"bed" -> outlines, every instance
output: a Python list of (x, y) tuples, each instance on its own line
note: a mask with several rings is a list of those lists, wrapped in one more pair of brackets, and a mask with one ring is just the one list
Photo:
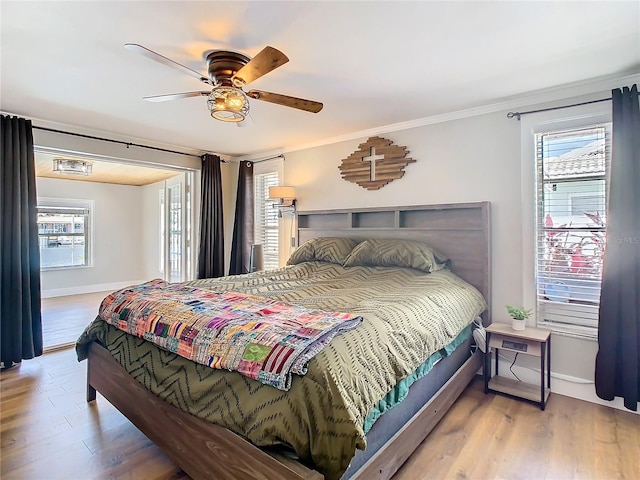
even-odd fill
[[(235, 422), (218, 421), (229, 429), (197, 418), (198, 413), (184, 406), (176, 393), (167, 393), (150, 384), (134, 368), (142, 368), (138, 358), (147, 356), (136, 348), (151, 348), (142, 341), (111, 332), (110, 353), (97, 342), (85, 342), (88, 361), (88, 400), (95, 400), (95, 390), (99, 391), (193, 478), (322, 478), (314, 468), (319, 468), (330, 478), (337, 478), (348, 467), (342, 478), (390, 478), (433, 427), (479, 369), (481, 363), (477, 354), (470, 355), (468, 332), (463, 338), (462, 327), (432, 345), (433, 355), (440, 355), (423, 375), (418, 375), (400, 403), (376, 419), (363, 418), (374, 401), (365, 399), (364, 406), (354, 407), (349, 404), (333, 418), (326, 410), (312, 408), (301, 416), (309, 416), (313, 424), (344, 424), (346, 415), (370, 422), (365, 435), (349, 426), (337, 430), (336, 437), (346, 437), (348, 462), (344, 461), (344, 448), (335, 455), (342, 462), (339, 470), (323, 464), (323, 456), (316, 453), (311, 464), (306, 454), (301, 461), (286, 450), (258, 448), (244, 438), (250, 438), (255, 444), (266, 444), (246, 432), (238, 436)], [(489, 299), (489, 203), (478, 203), (412, 207), (300, 212), (297, 219), (299, 244), (315, 238), (353, 238), (355, 243), (366, 239), (397, 238), (426, 242), (451, 260), (450, 269)], [(210, 282), (193, 282), (199, 288), (240, 291), (267, 296), (273, 289), (284, 291), (286, 300), (327, 307), (336, 305), (334, 278), (346, 278), (354, 285), (376, 285), (377, 276), (388, 277), (390, 270), (384, 267), (331, 264), (307, 259), (284, 270), (303, 279), (313, 278), (325, 283), (322, 291), (315, 283), (308, 294), (299, 294), (297, 288), (287, 289), (289, 278), (281, 282), (282, 272), (264, 272)], [(406, 282), (402, 290), (418, 289), (423, 281), (451, 283), (457, 278), (445, 268), (426, 276), (412, 269), (402, 269), (392, 283)], [(235, 409), (249, 408), (249, 400), (225, 398), (227, 415)], [(408, 368), (403, 359), (411, 353), (403, 351), (391, 357), (399, 359), (392, 368), (399, 371)], [(321, 388), (349, 390), (353, 385), (339, 379)], [(242, 379), (243, 385), (258, 399), (264, 390)], [(362, 308), (384, 309), (384, 303), (363, 302), (354, 302)], [(313, 361), (309, 362), (311, 382), (324, 375), (314, 370)], [(276, 439), (282, 433), (276, 430), (281, 418), (267, 429)], [(175, 379), (171, 371), (161, 382), (164, 388)], [(350, 331), (330, 343), (349, 342)], [(354, 446), (363, 447), (365, 442), (368, 447), (351, 458)], [(220, 381), (233, 382), (235, 377), (219, 375)], [(490, 312), (487, 308), (483, 314), (484, 324), (489, 323)], [(317, 392), (305, 388), (306, 396), (319, 396)], [(136, 367), (128, 365), (131, 355), (135, 357)], [(353, 398), (368, 397), (357, 390)], [(296, 450), (305, 451), (306, 445), (296, 445)], [(169, 354), (156, 353), (169, 362)], [(215, 400), (206, 400), (207, 405), (216, 405)], [(359, 294), (372, 297), (371, 290)], [(292, 390), (302, 383), (293, 381)], [(444, 348), (456, 342), (449, 352)], [(94, 336), (105, 343), (105, 337)], [(411, 372), (401, 371), (401, 377)], [(272, 403), (269, 396), (265, 403)]]

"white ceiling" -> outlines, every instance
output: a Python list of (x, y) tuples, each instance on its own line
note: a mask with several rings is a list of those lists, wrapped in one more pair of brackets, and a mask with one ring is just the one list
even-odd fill
[[(270, 2), (142, 1), (33, 2), (1, 1), (1, 111), (32, 118), (172, 146), (237, 155), (294, 147), (360, 131), (504, 101), (528, 92), (611, 75), (625, 75), (640, 72), (640, 2), (445, 1)], [(324, 109), (317, 115), (254, 100), (250, 101), (253, 126), (242, 128), (211, 119), (203, 96), (156, 104), (141, 100), (143, 96), (202, 90), (200, 81), (122, 48), (126, 42), (138, 43), (193, 69), (206, 72), (201, 53), (211, 49), (232, 49), (254, 56), (267, 44), (283, 51), (291, 61), (252, 83), (250, 87), (324, 102)]]

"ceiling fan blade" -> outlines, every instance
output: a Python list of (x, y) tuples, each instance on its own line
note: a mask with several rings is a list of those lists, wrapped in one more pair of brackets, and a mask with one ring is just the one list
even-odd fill
[(211, 92), (205, 91), (196, 91), (192, 92), (188, 92), (169, 94), (153, 96), (149, 96), (143, 97), (144, 100), (152, 102), (161, 102), (173, 100), (177, 99), (193, 97), (202, 96), (209, 96)]
[(257, 90), (252, 90), (246, 93), (251, 98), (277, 104), (302, 110), (314, 113), (320, 112), (323, 108), (323, 104), (319, 102), (269, 92)]
[(262, 50), (245, 65), (234, 75), (233, 80), (240, 84), (239, 86), (245, 85), (270, 72), (289, 61), (288, 57), (283, 53), (273, 47), (267, 46)]
[(132, 43), (128, 43), (123, 46), (129, 50), (135, 52), (155, 61), (180, 71), (194, 77), (207, 84), (212, 85), (212, 83), (210, 79), (200, 73), (174, 61), (147, 48), (141, 45)]

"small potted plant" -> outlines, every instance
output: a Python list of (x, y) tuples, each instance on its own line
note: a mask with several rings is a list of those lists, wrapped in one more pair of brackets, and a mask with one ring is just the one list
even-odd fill
[(506, 306), (508, 312), (512, 318), (512, 328), (515, 330), (524, 330), (526, 325), (526, 319), (531, 315), (532, 311), (530, 310), (526, 310), (523, 308), (514, 307), (510, 306)]

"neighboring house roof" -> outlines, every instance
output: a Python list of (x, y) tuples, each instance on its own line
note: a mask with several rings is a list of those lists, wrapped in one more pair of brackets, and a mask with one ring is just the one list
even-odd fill
[(605, 144), (604, 139), (598, 139), (588, 144), (565, 153), (557, 157), (549, 157), (544, 159), (544, 178), (548, 180), (601, 176), (605, 174)]

